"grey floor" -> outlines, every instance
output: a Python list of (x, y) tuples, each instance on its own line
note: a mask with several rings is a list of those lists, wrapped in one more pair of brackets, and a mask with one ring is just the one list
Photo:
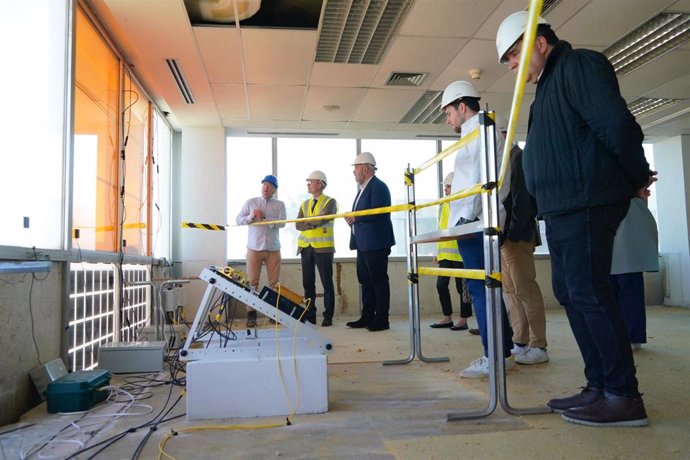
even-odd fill
[[(335, 327), (318, 329), (335, 342), (335, 348), (329, 357), (329, 413), (293, 416), (291, 426), (286, 426), (284, 417), (187, 422), (183, 416), (158, 425), (156, 432), (145, 428), (127, 434), (95, 456), (108, 459), (133, 458), (142, 439), (149, 437), (138, 458), (159, 458), (159, 442), (172, 431), (194, 427), (211, 429), (180, 433), (167, 439), (164, 453), (178, 459), (235, 459), (278, 458), (301, 459), (345, 458), (377, 459), (526, 458), (668, 459), (690, 458), (690, 399), (687, 395), (687, 381), (690, 376), (690, 308), (648, 307), (648, 343), (635, 356), (640, 383), (651, 424), (645, 428), (589, 428), (566, 423), (556, 414), (512, 416), (499, 409), (487, 418), (447, 423), (447, 413), (483, 408), (488, 401), (488, 379), (468, 380), (459, 378), (456, 372), (482, 353), (479, 338), (464, 331), (434, 330), (427, 327), (436, 317), (423, 318), (422, 335), (423, 353), (428, 357), (449, 356), (449, 363), (426, 363), (416, 360), (407, 365), (383, 366), (382, 361), (406, 357), (409, 351), (408, 320), (404, 317), (393, 318), (391, 331), (375, 332), (345, 328), (348, 317), (336, 317)], [(28, 452), (34, 452), (27, 458), (67, 458), (83, 445), (90, 446), (150, 420), (166, 403), (169, 394), (172, 402), (180, 396), (181, 388), (164, 385), (152, 389), (152, 397), (139, 402), (152, 408), (132, 407), (129, 412), (137, 415), (98, 418), (93, 415), (117, 413), (123, 403), (98, 406), (87, 415), (47, 415), (43, 405), (33, 410), (15, 425), (0, 428), (0, 433), (31, 424), (35, 425), (0, 436), (0, 458), (20, 458)], [(562, 310), (549, 310), (546, 317), (551, 362), (534, 366), (521, 366), (508, 373), (508, 400), (513, 407), (542, 406), (549, 398), (574, 393), (583, 382), (582, 364)], [(241, 397), (243, 385), (261, 384), (248, 379), (228, 381), (228, 390)], [(184, 396), (168, 416), (184, 414)], [(273, 424), (278, 427), (248, 430), (235, 428)], [(74, 458), (86, 459), (93, 455), (101, 446)], [(122, 375), (112, 379), (115, 385), (123, 383)]]

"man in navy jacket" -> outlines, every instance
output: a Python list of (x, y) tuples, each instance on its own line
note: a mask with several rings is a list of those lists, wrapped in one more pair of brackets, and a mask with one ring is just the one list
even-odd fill
[[(569, 43), (559, 40), (546, 21), (539, 16), (536, 40), (527, 72), (527, 81), (537, 85), (535, 99), (530, 110), (529, 127), (523, 157), (524, 174), (528, 191), (536, 198), (539, 213), (544, 217), (552, 267), (552, 283), (555, 296), (565, 308), (571, 328), (583, 357), (587, 382), (582, 392), (567, 398), (552, 399), (547, 404), (567, 421), (592, 426), (647, 426), (648, 420), (638, 386), (630, 343), (621, 311), (615, 300), (609, 280), (614, 236), (619, 224), (627, 212), (632, 197), (643, 191), (652, 178), (642, 147), (643, 134), (621, 95), (613, 67), (603, 54), (589, 50), (574, 50)], [(528, 12), (522, 11), (508, 16), (499, 27), (496, 42), (499, 60), (517, 72)]]
[[(357, 250), (357, 276), (362, 288), (362, 310), (360, 320), (346, 323), (349, 328), (366, 328), (371, 331), (380, 331), (389, 329), (390, 288), (387, 270), (388, 266), (388, 257), (395, 242), (390, 213), (383, 213), (345, 218), (351, 228), (350, 249)], [(375, 176), (376, 164), (374, 156), (368, 152), (362, 152), (355, 158), (353, 174), (359, 186), (359, 191), (354, 201), (352, 210), (356, 211), (391, 206), (391, 193), (386, 184)]]

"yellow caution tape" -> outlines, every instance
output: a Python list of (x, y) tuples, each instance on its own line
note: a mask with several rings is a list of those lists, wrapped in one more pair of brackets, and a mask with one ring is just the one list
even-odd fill
[[(118, 227), (113, 225), (101, 226), (93, 227), (85, 226), (81, 226), (75, 225), (74, 229), (84, 230), (87, 229), (92, 229), (98, 232), (104, 232), (113, 231)], [(146, 224), (142, 222), (135, 223), (125, 223), (123, 226), (124, 229), (142, 229), (146, 228)]]
[(484, 280), (486, 275), (485, 270), (473, 269), (452, 269), (446, 268), (424, 267), (418, 267), (418, 275), (427, 275), (469, 279)]
[(460, 139), (460, 140), (448, 147), (435, 156), (425, 162), (421, 165), (414, 169), (414, 173), (416, 174), (433, 165), (437, 163), (446, 157), (475, 140), (479, 137), (479, 128), (476, 129)]
[(190, 228), (206, 230), (217, 231), (225, 231), (226, 226), (222, 225), (202, 223), (182, 222), (182, 228)]
[[(486, 274), (484, 270), (476, 269), (454, 269), (446, 268), (424, 267), (418, 267), (418, 275), (426, 275), (450, 277), (456, 278), (473, 279), (482, 281), (486, 279)], [(502, 279), (501, 272), (489, 274), (489, 277), (500, 282)]]
[(319, 220), (331, 220), (337, 218), (341, 218), (365, 216), (411, 210), (415, 206), (408, 204), (402, 204), (400, 205), (396, 205), (384, 207), (341, 213), (293, 219), (266, 221), (255, 222), (249, 225), (265, 225), (285, 223), (305, 222)]

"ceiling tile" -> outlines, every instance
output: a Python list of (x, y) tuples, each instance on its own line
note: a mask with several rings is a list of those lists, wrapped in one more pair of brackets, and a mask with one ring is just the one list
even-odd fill
[(212, 89), (220, 116), (224, 119), (248, 119), (249, 115), (247, 108), (247, 103), (245, 87), (244, 85), (213, 84)]
[(371, 85), (383, 87), (392, 72), (409, 72), (414, 73), (418, 72), (430, 74), (420, 87), (425, 89), (446, 66), (462, 47), (466, 40), (460, 39), (428, 37), (419, 37), (401, 36), (396, 40), (383, 61)]
[(419, 89), (407, 90), (392, 89), (372, 89), (368, 90), (361, 104), (355, 114), (353, 121), (360, 122), (397, 122), (412, 106), (421, 96), (424, 91)]
[[(478, 91), (483, 91), (504, 74), (507, 68), (506, 66), (499, 64), (495, 58), (496, 54), (494, 41), (473, 39), (467, 43), (431, 86), (435, 90), (443, 90), (450, 83), (457, 80), (464, 80), (471, 81)], [(480, 69), (482, 73), (480, 80), (472, 80), (469, 74), (469, 69)]]
[[(349, 121), (367, 91), (365, 88), (344, 88), (316, 87), (312, 86), (308, 90), (302, 119), (307, 120), (342, 121)], [(324, 109), (324, 106), (339, 106), (341, 109), (331, 111)]]
[(309, 84), (318, 86), (345, 87), (367, 87), (378, 67), (377, 65), (354, 64), (328, 63), (322, 63), (318, 62), (314, 63)]
[(502, 0), (417, 0), (400, 31), (401, 35), (447, 37), (470, 37), (500, 3)]
[(194, 31), (201, 56), (205, 66), (209, 81), (212, 83), (228, 83), (241, 84), (245, 82), (242, 73), (242, 67), (240, 33), (238, 29), (226, 27), (195, 27)]
[(690, 74), (686, 74), (661, 86), (643, 95), (645, 97), (655, 97), (673, 99), (686, 99), (690, 100)]
[[(619, 79), (622, 94), (627, 98), (635, 98), (647, 94), (659, 86), (661, 82), (673, 80), (682, 76), (690, 74), (690, 51), (680, 49), (676, 49), (652, 61)], [(686, 94), (686, 99), (690, 94)]]
[(318, 33), (314, 31), (263, 29), (242, 29), (241, 33), (247, 72), (247, 84), (259, 84), (306, 85), (309, 81), (309, 77), (314, 58)]
[(669, 4), (669, 0), (648, 0), (636, 2), (632, 8), (630, 0), (594, 0), (589, 3), (563, 25), (557, 29), (557, 33), (560, 38), (569, 42), (578, 47), (601, 46), (608, 47), (662, 10)]
[(306, 86), (277, 86), (249, 85), (248, 88), (251, 120), (258, 120), (269, 121), (278, 120), (300, 120), (306, 91)]

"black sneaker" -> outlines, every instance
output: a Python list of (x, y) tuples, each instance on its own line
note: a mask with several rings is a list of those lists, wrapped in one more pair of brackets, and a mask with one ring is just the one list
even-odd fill
[(633, 398), (606, 394), (596, 402), (586, 406), (578, 407), (566, 410), (562, 415), (563, 419), (572, 423), (590, 426), (603, 427), (642, 427), (648, 425), (648, 420), (642, 399), (641, 397)]
[(332, 326), (332, 319), (330, 318), (324, 318), (321, 325), (323, 327), (327, 327)]
[(554, 412), (559, 413), (566, 411), (566, 410), (578, 407), (585, 406), (595, 403), (603, 397), (603, 393), (601, 389), (586, 387), (582, 387), (582, 392), (570, 397), (563, 398), (551, 399), (547, 404)]

